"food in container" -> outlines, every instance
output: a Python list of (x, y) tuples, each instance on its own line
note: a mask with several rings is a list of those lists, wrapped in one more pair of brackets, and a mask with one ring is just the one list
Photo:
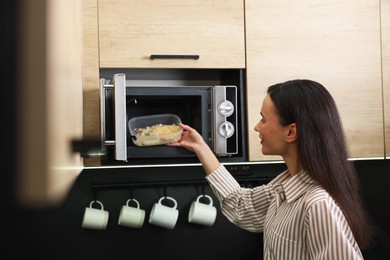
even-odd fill
[(181, 122), (180, 118), (176, 115), (172, 114), (159, 114), (157, 115), (151, 115), (131, 118), (128, 123), (129, 130), (131, 135), (133, 139), (133, 143), (138, 146), (148, 146), (161, 145), (166, 144), (172, 141), (176, 141), (180, 140), (183, 130), (179, 125)]

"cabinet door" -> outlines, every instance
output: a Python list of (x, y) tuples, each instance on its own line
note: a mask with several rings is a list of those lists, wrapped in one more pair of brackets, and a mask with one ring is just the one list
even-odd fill
[(17, 94), (18, 106), (17, 126), (18, 130), (17, 157), (20, 162), (17, 171), (17, 199), (19, 203), (31, 206), (38, 206), (57, 205), (62, 203), (83, 167), (83, 162), (79, 154), (72, 152), (71, 143), (72, 139), (82, 139), (83, 102), (82, 95), (82, 0), (57, 1), (51, 0), (39, 1), (19, 0), (20, 19), (18, 23), (20, 26), (18, 51), (20, 59), (18, 65), (18, 79), (17, 86), (21, 86)]
[(390, 159), (390, 0), (381, 0), (381, 15), (382, 31), (381, 29), (382, 35), (382, 48), (383, 70), (383, 76), (384, 108), (385, 118), (384, 116), (385, 124), (385, 130), (386, 158)]
[[(83, 116), (83, 134), (85, 139), (101, 139), (100, 126), (100, 105), (99, 70), (98, 21), (97, 10), (98, 4), (96, 0), (82, 0), (83, 20), (83, 42), (84, 46), (83, 51)], [(99, 166), (101, 163), (100, 157), (84, 158), (84, 166)]]
[(281, 159), (275, 156), (263, 156), (257, 135), (253, 130), (260, 117), (259, 112), (268, 86), (272, 84), (298, 78), (305, 78), (315, 80), (323, 84), (331, 93), (337, 103), (343, 122), (350, 151), (351, 158), (365, 158), (384, 157), (384, 146), (381, 73), (380, 29), (379, 2), (362, 0), (350, 1), (323, 1), (319, 4), (309, 0), (297, 1), (247, 0), (245, 5), (246, 17), (247, 63), (249, 151), (251, 161)]
[[(191, 68), (245, 68), (244, 15), (244, 4), (242, 0), (228, 0), (224, 1), (202, 0), (183, 1), (179, 0), (98, 0), (100, 64), (101, 68)], [(199, 55), (199, 59), (150, 59), (150, 55)]]

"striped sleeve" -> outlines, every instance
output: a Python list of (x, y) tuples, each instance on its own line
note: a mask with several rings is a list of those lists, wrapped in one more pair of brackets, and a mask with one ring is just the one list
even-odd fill
[(311, 205), (307, 212), (305, 222), (307, 245), (310, 256), (310, 259), (341, 259), (350, 260), (363, 259), (361, 252), (356, 242), (345, 218), (342, 212), (330, 198), (326, 199), (322, 199)]
[(220, 203), (222, 213), (234, 224), (242, 228), (252, 232), (262, 232), (267, 211), (272, 198), (271, 189), (268, 185), (263, 185), (252, 189), (246, 188), (242, 188), (239, 184), (223, 165), (222, 165), (206, 177)]

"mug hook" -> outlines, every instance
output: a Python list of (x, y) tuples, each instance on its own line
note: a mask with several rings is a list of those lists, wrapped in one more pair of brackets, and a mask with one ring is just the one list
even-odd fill
[(205, 184), (202, 184), (202, 192), (204, 198), (205, 196)]
[(93, 196), (93, 200), (96, 201), (97, 200), (97, 196), (98, 190), (97, 188), (92, 187)]
[(167, 186), (165, 182), (163, 187), (164, 197), (167, 198)]
[(133, 185), (131, 184), (129, 184), (129, 192), (130, 198), (133, 198)]

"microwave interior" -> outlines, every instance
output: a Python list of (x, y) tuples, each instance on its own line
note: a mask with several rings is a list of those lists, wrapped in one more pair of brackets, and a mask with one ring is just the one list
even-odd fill
[[(211, 119), (210, 104), (211, 87), (194, 87), (182, 86), (168, 87), (132, 86), (126, 88), (126, 122), (133, 118), (137, 117), (162, 114), (172, 114), (176, 115), (180, 118), (182, 123), (187, 124), (196, 129), (203, 137), (206, 142), (210, 145), (211, 141), (211, 134), (210, 123)], [(176, 147), (156, 146), (147, 146), (139, 147), (134, 144), (129, 128), (127, 128), (127, 155), (129, 160), (133, 159), (162, 158), (175, 158), (194, 157), (194, 154), (183, 148)], [(113, 109), (111, 109), (106, 116), (106, 120), (111, 119), (106, 129), (107, 138), (114, 139), (115, 127)], [(112, 97), (111, 99), (110, 106), (114, 106)]]

